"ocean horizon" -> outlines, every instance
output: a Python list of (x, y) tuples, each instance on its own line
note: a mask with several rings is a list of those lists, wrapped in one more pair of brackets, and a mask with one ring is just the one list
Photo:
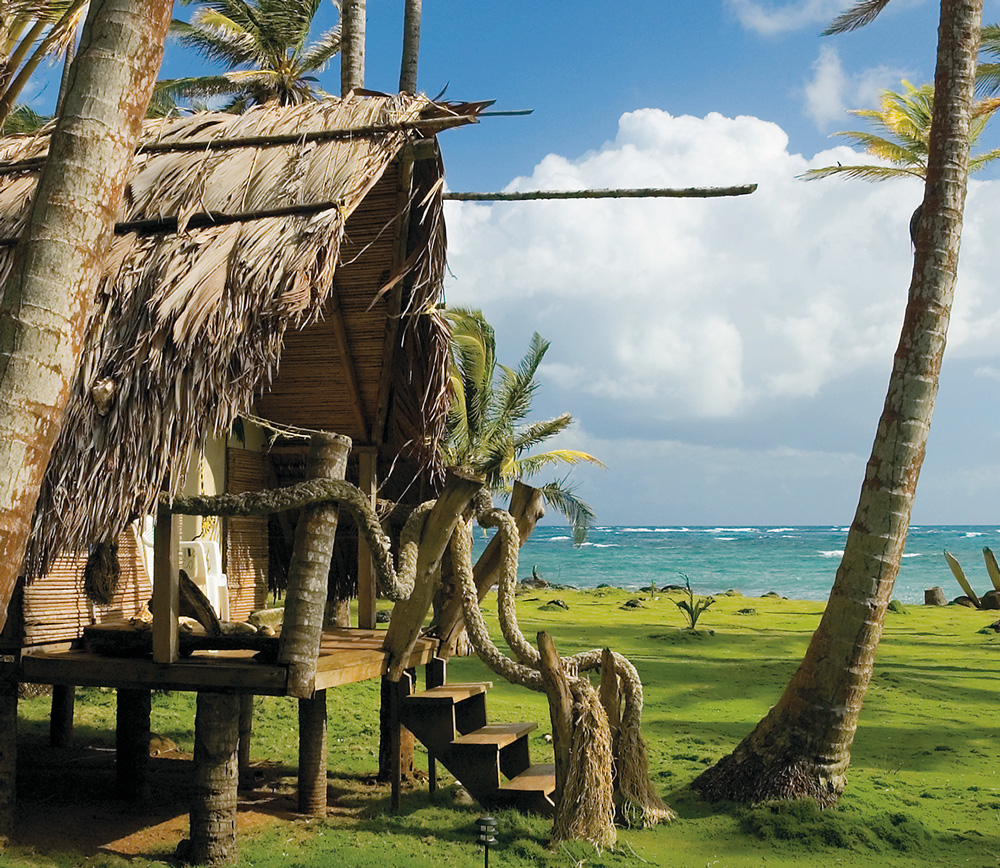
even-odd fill
[[(574, 548), (568, 528), (548, 525), (538, 526), (520, 551), (518, 577), (531, 577), (533, 567), (548, 582), (586, 588), (607, 584), (632, 590), (683, 583), (686, 575), (696, 595), (718, 594), (732, 589), (751, 597), (773, 592), (792, 599), (825, 600), (830, 592), (847, 536), (848, 526), (601, 526), (592, 528), (584, 545)], [(923, 525), (911, 527), (893, 597), (905, 603), (923, 603), (925, 589), (940, 585), (949, 601), (963, 594), (942, 555), (945, 548), (958, 558), (975, 591), (981, 594), (992, 588), (983, 560), (983, 547), (1000, 548), (1000, 527), (992, 525)], [(477, 550), (485, 544), (482, 532), (476, 532)]]

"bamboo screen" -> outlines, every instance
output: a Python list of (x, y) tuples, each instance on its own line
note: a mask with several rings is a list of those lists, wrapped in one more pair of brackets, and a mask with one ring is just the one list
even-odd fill
[[(250, 613), (266, 606), (269, 539), (267, 517), (252, 516), (248, 517), (230, 517), (225, 519), (225, 542), (224, 569), (227, 575), (230, 605), (230, 620), (244, 621)], [(265, 454), (248, 450), (229, 448), (227, 452), (227, 491), (234, 494), (266, 489), (268, 458)]]

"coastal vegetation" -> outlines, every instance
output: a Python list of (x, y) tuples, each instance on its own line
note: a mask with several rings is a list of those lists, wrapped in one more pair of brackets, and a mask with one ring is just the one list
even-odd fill
[[(836, 808), (820, 811), (801, 801), (757, 808), (704, 802), (688, 786), (698, 773), (717, 760), (767, 709), (795, 669), (822, 614), (822, 602), (722, 595), (711, 611), (713, 632), (690, 633), (676, 604), (684, 592), (662, 592), (631, 611), (620, 606), (636, 593), (608, 587), (558, 593), (570, 609), (546, 606), (554, 594), (532, 588), (518, 596), (518, 616), (526, 633), (550, 630), (567, 654), (606, 643), (628, 655), (638, 668), (645, 688), (644, 727), (656, 787), (681, 816), (674, 823), (645, 830), (619, 830), (619, 847), (603, 854), (583, 845), (546, 849), (550, 821), (509, 811), (499, 814), (499, 846), (490, 863), (518, 868), (538, 866), (711, 865), (744, 868), (763, 865), (802, 868), (844, 864), (866, 868), (992, 864), (1000, 841), (989, 821), (1000, 808), (1000, 787), (992, 759), (995, 736), (994, 684), (999, 672), (1000, 633), (979, 633), (997, 614), (961, 607), (907, 606), (907, 615), (890, 614), (854, 748), (850, 787)], [(338, 806), (325, 821), (295, 816), (296, 704), (290, 699), (258, 697), (252, 756), (260, 784), (241, 801), (241, 865), (328, 868), (364, 864), (481, 866), (482, 850), (475, 845), (474, 823), (482, 809), (455, 803), (453, 782), (447, 777), (432, 800), (423, 781), (404, 795), (401, 814), (388, 815), (389, 787), (376, 784), (379, 686), (373, 681), (330, 690), (329, 785)], [(153, 797), (148, 813), (113, 800), (114, 692), (82, 688), (77, 703), (77, 751), (44, 777), (27, 768), (19, 808), (19, 840), (1, 859), (3, 865), (117, 868), (127, 863), (139, 868), (167, 860), (186, 829), (188, 803), (165, 787), (169, 753), (152, 770)], [(498, 719), (543, 721), (531, 738), (534, 757), (551, 750), (545, 697), (496, 680), (488, 704)], [(184, 692), (153, 695), (153, 730), (188, 753), (193, 747), (193, 696)], [(30, 757), (39, 744), (47, 753), (49, 697), (20, 700), (23, 752)], [(449, 679), (475, 682), (490, 676), (477, 658), (451, 661)], [(104, 827), (92, 817), (116, 816)]]

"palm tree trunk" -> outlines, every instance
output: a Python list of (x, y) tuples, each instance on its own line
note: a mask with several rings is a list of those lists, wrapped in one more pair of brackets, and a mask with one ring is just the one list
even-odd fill
[(404, 16), (403, 41), (399, 89), (401, 93), (415, 94), (417, 90), (417, 76), (422, 10), (422, 0), (406, 0)]
[(341, 84), (342, 96), (346, 96), (352, 90), (364, 87), (365, 73), (366, 7), (366, 0), (343, 0), (341, 14)]
[(326, 690), (318, 690), (313, 698), (298, 700), (299, 746), (298, 802), (299, 812), (312, 816), (326, 817), (327, 808), (327, 715)]
[(810, 797), (823, 806), (834, 804), (844, 789), (851, 747), (907, 534), (913, 499), (929, 432), (953, 296), (967, 179), (969, 117), (973, 98), (982, 0), (942, 0), (933, 118), (923, 212), (905, 318), (884, 405), (855, 516), (826, 610), (801, 664), (777, 705), (733, 752), (695, 780), (694, 787), (708, 798), (755, 802), (772, 799)]
[(189, 862), (214, 866), (235, 863), (237, 858), (236, 829), (240, 696), (199, 692), (197, 698), (194, 756), (194, 776), (190, 822), (190, 845), (187, 857)]
[(77, 363), (78, 352), (122, 194), (130, 173), (134, 148), (159, 67), (172, 8), (171, 0), (93, 0), (83, 32), (64, 112), (51, 139), (49, 159), (41, 172), (28, 218), (0, 303), (0, 467), (6, 471), (0, 474), (0, 626), (20, 569), (42, 477), (48, 463)]
[(117, 692), (116, 715), (116, 770), (117, 792), (120, 797), (132, 803), (141, 803), (147, 801), (150, 794), (148, 773), (149, 761), (151, 694), (150, 689), (136, 688), (119, 688)]

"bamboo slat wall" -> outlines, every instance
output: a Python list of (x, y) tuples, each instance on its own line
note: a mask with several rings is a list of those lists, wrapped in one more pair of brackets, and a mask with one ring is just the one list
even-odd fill
[[(261, 517), (231, 517), (225, 519), (225, 533), (224, 570), (227, 575), (230, 606), (230, 620), (244, 621), (250, 613), (266, 606), (269, 535), (267, 518)], [(266, 489), (268, 455), (248, 450), (229, 448), (227, 452), (227, 493), (240, 493)]]
[(130, 528), (119, 539), (120, 582), (113, 602), (107, 606), (99, 606), (88, 603), (83, 592), (83, 572), (87, 557), (85, 552), (61, 556), (56, 559), (50, 572), (30, 584), (24, 591), (24, 604), (25, 646), (75, 640), (82, 636), (84, 627), (91, 624), (131, 617), (151, 598), (151, 582), (144, 570), (133, 533)]

